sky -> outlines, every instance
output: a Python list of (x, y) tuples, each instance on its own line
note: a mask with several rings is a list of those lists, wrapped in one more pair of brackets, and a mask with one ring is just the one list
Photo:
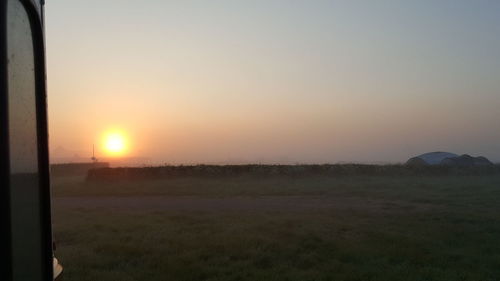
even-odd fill
[(203, 163), (397, 163), (419, 154), (432, 151), (448, 151), (460, 154), (482, 155), (500, 162), (500, 2), (492, 0), (461, 1), (457, 0), (380, 1), (216, 0), (210, 1), (48, 0), (46, 4), (46, 27), (50, 145), (53, 159), (69, 155), (91, 157), (93, 143), (99, 158), (109, 156), (102, 144), (103, 134), (119, 131), (126, 137), (126, 157), (145, 157), (152, 163), (184, 164)]

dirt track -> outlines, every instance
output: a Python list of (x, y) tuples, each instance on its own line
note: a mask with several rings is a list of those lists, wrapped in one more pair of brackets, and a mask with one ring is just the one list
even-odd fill
[(280, 211), (342, 209), (345, 210), (368, 210), (376, 212), (395, 211), (421, 211), (433, 206), (418, 204), (413, 204), (406, 202), (399, 202), (380, 200), (362, 200), (358, 198), (343, 198), (308, 196), (282, 196), (248, 197), (206, 198), (189, 196), (183, 197), (149, 196), (143, 196), (141, 197), (60, 197), (53, 200), (54, 207), (92, 209), (109, 208), (113, 209), (137, 211), (141, 210), (150, 211), (172, 210), (209, 211), (250, 211), (254, 210), (259, 211)]

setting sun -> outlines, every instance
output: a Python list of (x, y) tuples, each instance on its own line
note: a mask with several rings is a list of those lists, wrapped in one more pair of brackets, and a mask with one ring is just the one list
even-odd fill
[(123, 155), (126, 151), (127, 147), (126, 138), (123, 133), (117, 132), (113, 132), (106, 134), (104, 138), (104, 147), (106, 151), (109, 155), (115, 156), (119, 156)]

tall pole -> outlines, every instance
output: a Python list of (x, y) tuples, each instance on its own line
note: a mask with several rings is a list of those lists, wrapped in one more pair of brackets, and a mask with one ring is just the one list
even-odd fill
[(94, 163), (96, 163), (97, 162), (97, 158), (95, 156), (95, 144), (93, 144), (92, 153), (92, 158), (91, 158), (93, 162)]

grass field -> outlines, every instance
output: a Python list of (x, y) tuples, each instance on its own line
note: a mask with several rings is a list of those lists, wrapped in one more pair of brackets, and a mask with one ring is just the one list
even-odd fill
[(500, 174), (477, 176), (354, 176), (254, 177), (248, 176), (213, 178), (186, 177), (182, 178), (120, 182), (85, 182), (84, 177), (60, 177), (53, 179), (53, 194), (54, 232), (57, 243), (57, 255), (65, 267), (64, 276), (66, 281), (145, 280), (374, 280), (500, 280)]

